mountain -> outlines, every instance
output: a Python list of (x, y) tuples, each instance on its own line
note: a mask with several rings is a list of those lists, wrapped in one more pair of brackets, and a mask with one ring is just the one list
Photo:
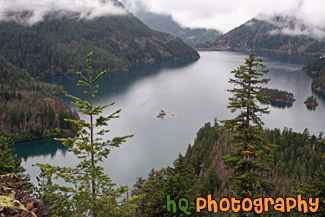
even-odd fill
[(202, 43), (208, 41), (214, 40), (220, 37), (222, 33), (218, 31), (213, 29), (197, 28), (184, 28), (180, 26), (177, 22), (175, 22), (171, 16), (167, 15), (158, 14), (152, 13), (144, 9), (142, 10), (138, 10), (135, 14), (143, 23), (147, 25), (151, 28), (159, 31), (168, 33), (175, 37), (181, 38), (185, 42), (191, 45), (194, 45), (198, 43)]
[(62, 16), (55, 12), (46, 16), (43, 21), (37, 23), (31, 26), (23, 25), (12, 21), (8, 22), (0, 21), (0, 55), (17, 67), (26, 70), (34, 77), (43, 77), (74, 73), (76, 71), (81, 70), (86, 68), (85, 58), (90, 51), (94, 52), (92, 63), (93, 68), (97, 70), (103, 70), (114, 71), (127, 70), (131, 65), (136, 63), (178, 59), (198, 59), (199, 55), (196, 51), (179, 39), (174, 38), (168, 34), (159, 32), (152, 30), (131, 14), (101, 17), (90, 19), (80, 19), (76, 13), (70, 13)]
[(268, 20), (264, 19), (257, 19), (255, 18), (236, 28), (227, 33), (218, 39), (201, 45), (202, 48), (217, 49), (225, 49), (243, 51), (248, 51), (267, 52), (285, 56), (298, 56), (304, 54), (320, 56), (325, 53), (325, 40), (316, 39), (306, 35), (309, 27), (302, 25), (301, 24), (297, 30), (297, 21), (294, 19), (279, 17), (273, 17)]
[(61, 100), (57, 96), (63, 93), (63, 87), (38, 81), (30, 76), (26, 70), (20, 70), (2, 58), (0, 56), (0, 128), (5, 132), (11, 135), (16, 142), (28, 141), (36, 139), (43, 139), (66, 134), (75, 133), (78, 128), (70, 123), (64, 121), (65, 118), (79, 119), (78, 114), (71, 112), (70, 108)]

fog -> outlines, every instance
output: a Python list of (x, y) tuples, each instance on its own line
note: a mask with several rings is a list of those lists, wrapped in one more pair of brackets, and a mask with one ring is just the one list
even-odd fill
[(57, 16), (63, 16), (67, 14), (67, 12), (73, 12), (77, 14), (80, 18), (91, 19), (95, 17), (124, 14), (127, 12), (123, 7), (119, 6), (119, 2), (115, 2), (108, 0), (0, 0), (0, 20), (8, 21), (13, 20), (25, 24), (31, 25), (43, 20), (44, 17), (50, 13), (55, 12)]

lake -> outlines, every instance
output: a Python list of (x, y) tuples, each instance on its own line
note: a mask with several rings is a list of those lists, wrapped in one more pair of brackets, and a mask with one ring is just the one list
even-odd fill
[[(118, 184), (128, 184), (131, 188), (138, 177), (146, 177), (152, 168), (158, 169), (171, 165), (180, 153), (184, 154), (189, 144), (193, 144), (196, 133), (206, 122), (213, 122), (215, 118), (222, 120), (234, 117), (227, 108), (229, 93), (225, 90), (233, 87), (227, 82), (231, 76), (230, 71), (243, 64), (247, 54), (243, 53), (223, 51), (217, 52), (200, 52), (201, 58), (196, 62), (182, 61), (144, 64), (133, 67), (129, 71), (109, 74), (99, 81), (100, 88), (94, 103), (98, 105), (106, 104), (116, 101), (115, 105), (104, 112), (107, 114), (121, 108), (120, 118), (110, 121), (108, 128), (111, 132), (104, 138), (134, 134), (134, 137), (130, 139), (120, 147), (113, 150), (103, 164), (106, 173)], [(325, 99), (316, 95), (319, 105), (314, 111), (308, 110), (303, 103), (309, 95), (313, 95), (311, 88), (312, 79), (300, 68), (311, 59), (304, 57), (293, 59), (268, 56), (261, 56), (270, 72), (267, 76), (272, 79), (268, 87), (292, 92), (296, 100), (291, 108), (270, 107), (270, 114), (262, 118), (267, 128), (291, 128), (295, 131), (303, 132), (306, 127), (312, 133), (317, 134), (325, 130)], [(77, 158), (58, 142), (51, 140), (46, 140), (16, 145), (16, 152), (22, 159), (22, 164), (31, 176), (34, 183), (40, 171), (38, 167), (33, 167), (32, 164), (39, 163), (48, 163), (53, 165), (72, 166), (76, 164)], [(46, 79), (46, 82), (62, 84), (71, 95), (82, 97), (82, 91), (75, 85), (77, 81), (77, 76), (65, 76)], [(155, 117), (163, 109), (167, 114), (163, 120)], [(63, 98), (68, 102), (68, 98)]]

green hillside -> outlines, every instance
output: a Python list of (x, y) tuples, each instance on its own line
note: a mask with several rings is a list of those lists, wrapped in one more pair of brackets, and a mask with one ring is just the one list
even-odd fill
[(59, 95), (63, 93), (63, 87), (51, 84), (40, 82), (33, 78), (24, 70), (20, 70), (0, 57), (0, 126), (2, 130), (11, 135), (17, 142), (48, 138), (65, 134), (70, 134), (76, 132), (76, 127), (69, 123), (64, 121), (64, 118), (79, 118), (77, 113), (73, 113), (66, 104), (57, 97)]
[(136, 63), (177, 59), (199, 59), (199, 54), (179, 39), (175, 39), (170, 35), (153, 31), (131, 14), (120, 16), (111, 16), (96, 18), (89, 20), (76, 18), (76, 14), (72, 14), (58, 18), (54, 13), (46, 17), (43, 21), (30, 26), (26, 26), (13, 22), (0, 22), (0, 55), (17, 67), (25, 69), (34, 77), (45, 77), (72, 73), (85, 68), (85, 57), (90, 51), (94, 51), (93, 62), (93, 67), (99, 70), (117, 71), (122, 70), (127, 70), (131, 65)]

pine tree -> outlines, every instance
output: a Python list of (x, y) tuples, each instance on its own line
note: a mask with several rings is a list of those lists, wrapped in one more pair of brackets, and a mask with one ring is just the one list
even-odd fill
[(89, 117), (89, 122), (82, 120), (65, 119), (73, 123), (82, 129), (78, 132), (78, 136), (68, 138), (56, 139), (62, 141), (65, 146), (81, 160), (75, 168), (54, 166), (47, 164), (36, 164), (42, 169), (42, 175), (51, 179), (61, 178), (68, 184), (61, 186), (51, 181), (42, 184), (43, 189), (47, 189), (48, 192), (44, 192), (47, 203), (52, 205), (49, 208), (52, 215), (65, 216), (131, 216), (134, 209), (136, 200), (132, 198), (118, 206), (118, 200), (121, 200), (122, 195), (127, 192), (127, 186), (122, 186), (116, 189), (114, 188), (115, 184), (111, 180), (108, 175), (104, 174), (103, 167), (98, 165), (103, 159), (107, 158), (110, 152), (111, 148), (118, 147), (129, 138), (133, 135), (118, 137), (103, 142), (101, 136), (110, 131), (104, 129), (95, 131), (100, 127), (102, 128), (108, 125), (108, 121), (117, 117), (121, 110), (118, 110), (105, 117), (101, 115), (104, 109), (114, 104), (114, 103), (102, 106), (97, 106), (93, 105), (93, 99), (99, 86), (94, 84), (97, 80), (106, 74), (106, 72), (101, 72), (93, 79), (94, 74), (90, 62), (91, 52), (87, 58), (88, 68), (88, 79), (81, 72), (77, 72), (77, 75), (80, 79), (77, 85), (88, 89), (84, 93), (89, 96), (89, 101), (84, 101), (74, 96), (66, 95), (76, 101), (72, 103), (78, 107), (77, 111)]
[(13, 149), (14, 141), (8, 136), (0, 129), (0, 151), (1, 149), (0, 156), (0, 175), (4, 175), (8, 173), (16, 173), (14, 174), (20, 173), (24, 171), (24, 169), (21, 165), (21, 160), (18, 159), (17, 155), (13, 155), (14, 150)]
[[(304, 183), (300, 192), (297, 192), (305, 196), (307, 198), (319, 198), (319, 208), (317, 212), (315, 213), (309, 213), (308, 215), (320, 217), (325, 215), (325, 206), (324, 208), (325, 202), (325, 172), (322, 168), (318, 170), (320, 171), (315, 173), (314, 178), (311, 182)], [(325, 156), (325, 139), (321, 133), (318, 138), (318, 142), (320, 145), (320, 152), (322, 153), (322, 157), (324, 160)]]
[(166, 196), (169, 195), (172, 200), (177, 201), (182, 198), (188, 198), (189, 204), (188, 211), (192, 213), (191, 217), (195, 212), (195, 207), (193, 202), (198, 195), (199, 197), (199, 192), (200, 186), (198, 181), (198, 177), (195, 173), (193, 166), (180, 154), (177, 159), (173, 163), (173, 167), (163, 168), (157, 171), (153, 170), (149, 173), (147, 180), (145, 182), (141, 179), (139, 179), (136, 188), (137, 193), (144, 195), (140, 208), (141, 216), (188, 216), (178, 209), (175, 213), (167, 211), (166, 202)]
[(13, 173), (15, 174), (24, 181), (24, 185), (26, 190), (31, 193), (33, 190), (33, 185), (30, 181), (30, 176), (25, 174), (25, 168), (21, 166), (21, 161), (18, 157), (17, 154), (14, 154), (14, 150), (13, 146), (14, 144), (13, 139), (6, 134), (0, 129), (0, 175), (4, 175), (9, 173)]
[[(229, 142), (232, 145), (228, 153), (223, 158), (225, 166), (231, 170), (230, 182), (232, 185), (232, 193), (237, 197), (242, 199), (247, 197), (251, 198), (262, 195), (271, 190), (274, 185), (266, 179), (265, 174), (268, 169), (267, 161), (270, 157), (269, 153), (271, 152), (273, 146), (264, 138), (263, 123), (260, 117), (263, 114), (269, 114), (268, 110), (259, 106), (256, 102), (259, 100), (269, 104), (269, 101), (265, 98), (259, 99), (259, 93), (261, 89), (261, 84), (267, 84), (270, 79), (262, 78), (268, 71), (262, 63), (263, 59), (257, 58), (257, 54), (250, 54), (243, 65), (231, 72), (235, 76), (228, 81), (235, 86), (233, 89), (227, 90), (234, 95), (229, 98), (229, 103), (228, 108), (230, 108), (232, 113), (238, 114), (235, 118), (222, 121), (224, 124), (224, 128), (231, 131), (233, 135)], [(246, 216), (242, 212), (241, 216)]]

